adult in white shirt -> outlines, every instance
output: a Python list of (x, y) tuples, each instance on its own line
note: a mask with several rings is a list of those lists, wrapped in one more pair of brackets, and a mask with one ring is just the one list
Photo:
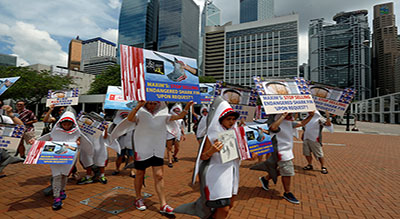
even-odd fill
[(139, 101), (137, 106), (129, 113), (127, 120), (136, 124), (134, 136), (135, 154), (135, 170), (136, 168), (135, 190), (137, 199), (135, 202), (136, 208), (140, 210), (146, 210), (141, 191), (143, 184), (144, 177), (146, 169), (151, 166), (153, 170), (153, 175), (155, 179), (155, 189), (159, 197), (160, 203), (161, 204), (160, 213), (165, 214), (173, 214), (173, 208), (167, 204), (164, 191), (163, 168), (166, 138), (167, 127), (167, 123), (184, 118), (193, 102), (189, 102), (181, 113), (177, 115), (170, 115), (168, 112), (168, 108), (164, 102), (152, 101)]
[(322, 131), (325, 126), (330, 132), (333, 132), (333, 128), (330, 120), (330, 116), (329, 112), (326, 112), (326, 119), (317, 111), (312, 118), (309, 123), (306, 124), (304, 128), (303, 141), (303, 154), (306, 158), (308, 165), (303, 168), (305, 170), (313, 170), (311, 152), (313, 153), (316, 159), (320, 162), (321, 166), (321, 173), (325, 174), (329, 173), (326, 167), (325, 168), (324, 156), (322, 148)]

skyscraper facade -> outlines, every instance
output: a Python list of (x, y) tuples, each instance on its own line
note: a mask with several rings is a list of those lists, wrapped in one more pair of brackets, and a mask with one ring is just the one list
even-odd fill
[(191, 0), (160, 0), (158, 39), (158, 50), (162, 52), (189, 57), (197, 59), (198, 57), (199, 31), (199, 20), (200, 14), (198, 5)]
[(68, 68), (68, 69), (75, 70), (80, 70), (81, 66), (82, 46), (82, 41), (81, 41), (78, 36), (76, 39), (72, 39), (70, 42), (69, 47), (68, 64), (67, 62)]
[(205, 20), (205, 26), (216, 26), (221, 24), (221, 10), (214, 4), (210, 1), (207, 3), (204, 10), (206, 22)]
[(253, 21), (269, 19), (274, 17), (274, 0), (240, 0), (240, 23), (252, 22)]
[(253, 77), (258, 76), (272, 78), (290, 78), (298, 76), (298, 42), (299, 18), (297, 14), (287, 16), (277, 17), (270, 19), (264, 20), (229, 26), (225, 26), (225, 56), (224, 81), (231, 83), (247, 86), (254, 86)]
[(395, 71), (395, 66), (396, 60), (400, 55), (400, 42), (398, 38), (398, 29), (396, 25), (394, 11), (394, 5), (392, 2), (374, 6), (373, 33), (373, 62), (374, 60), (373, 76), (375, 88), (380, 90), (380, 94), (385, 94), (397, 92), (400, 92), (400, 73)]
[(369, 98), (371, 94), (370, 53), (369, 43), (370, 37), (370, 32), (368, 24), (367, 10), (358, 10), (360, 11), (343, 12), (336, 14), (332, 19), (337, 23), (333, 24), (326, 23), (323, 18), (311, 20), (309, 27), (309, 58), (310, 80), (339, 87), (353, 87), (357, 90), (356, 95), (357, 100)]
[(91, 74), (99, 74), (106, 70), (108, 66), (113, 65), (117, 63), (116, 56), (116, 44), (102, 38), (100, 37), (89, 39), (89, 40), (82, 41), (82, 56), (81, 69), (85, 72)]
[(123, 0), (122, 2), (120, 15), (119, 22), (119, 32), (118, 45), (122, 44), (136, 47), (149, 49), (153, 50), (157, 50), (158, 26), (159, 0)]
[(0, 66), (16, 66), (17, 64), (17, 57), (15, 56), (3, 54), (0, 54)]

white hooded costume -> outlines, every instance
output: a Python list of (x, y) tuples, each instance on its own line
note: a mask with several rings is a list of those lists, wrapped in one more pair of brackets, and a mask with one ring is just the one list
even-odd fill
[(205, 110), (207, 110), (208, 113), (208, 107), (204, 105), (203, 104), (200, 110), (200, 114), (199, 118), (197, 118), (199, 121), (197, 129), (196, 136), (197, 138), (201, 138), (205, 136), (207, 128), (207, 120), (208, 114), (204, 116), (202, 112)]
[(166, 139), (167, 125), (171, 116), (168, 112), (168, 108), (164, 102), (158, 102), (158, 105), (155, 110), (153, 114), (145, 108), (146, 105), (139, 109), (136, 115), (136, 127), (134, 135), (135, 155), (135, 161), (142, 161), (150, 158), (154, 156), (160, 158), (164, 158)]
[[(81, 151), (92, 156), (93, 152), (93, 147), (90, 141), (86, 136), (82, 134), (76, 121), (75, 115), (71, 112), (67, 111), (61, 117), (55, 125), (51, 132), (43, 136), (38, 139), (40, 141), (51, 141), (72, 142), (76, 142), (80, 136), (80, 144), (78, 147)], [(52, 176), (54, 177), (60, 175), (68, 176), (76, 160), (76, 156), (74, 161), (71, 165), (61, 164), (51, 164), (50, 167), (52, 171)], [(65, 121), (65, 120), (73, 122), (73, 126), (69, 131), (64, 130), (61, 126), (61, 122)]]
[[(180, 141), (182, 134), (181, 130), (184, 125), (184, 123), (183, 119), (179, 119), (179, 120), (172, 121), (168, 123), (167, 128), (167, 140), (175, 139), (179, 141)], [(170, 114), (173, 115), (177, 115), (180, 113), (175, 113), (174, 111), (175, 109), (179, 109), (179, 112), (182, 112), (182, 106), (179, 104), (175, 104), (170, 110)]]
[(129, 121), (125, 118), (129, 115), (130, 111), (118, 110), (114, 118), (113, 123), (117, 125), (116, 126), (112, 132), (111, 137), (113, 139), (117, 139), (117, 141), (121, 149), (134, 149), (134, 144), (133, 137), (135, 130), (135, 123)]

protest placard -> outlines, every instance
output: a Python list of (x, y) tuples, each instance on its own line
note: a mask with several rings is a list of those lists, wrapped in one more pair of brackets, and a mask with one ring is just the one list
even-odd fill
[(130, 110), (136, 106), (137, 105), (137, 101), (130, 101), (124, 100), (124, 99), (121, 86), (108, 86), (105, 100), (104, 109), (126, 110)]
[(207, 105), (212, 104), (212, 102), (214, 98), (215, 88), (215, 84), (213, 83), (201, 83), (199, 84), (200, 90), (200, 103), (203, 104)]
[(36, 141), (32, 146), (23, 164), (73, 164), (77, 153), (77, 146), (76, 142), (69, 142), (47, 141)]
[(220, 81), (218, 81), (215, 86), (215, 92), (214, 96), (220, 96), (231, 104), (245, 105), (252, 106), (256, 106), (257, 96), (256, 97), (257, 93), (256, 90), (250, 88), (237, 85), (235, 85)]
[(231, 105), (231, 106), (234, 110), (234, 111), (239, 113), (240, 115), (240, 117), (238, 119), (239, 121), (243, 119), (244, 119), (245, 122), (252, 122), (255, 116), (256, 107), (255, 106), (237, 105)]
[(55, 90), (57, 91), (49, 90), (48, 92), (46, 104), (46, 107), (48, 107), (53, 104), (56, 106), (61, 106), (78, 105), (79, 97), (79, 89), (77, 88), (75, 88), (71, 90)]
[(120, 55), (122, 87), (125, 100), (134, 100), (184, 102), (194, 101), (196, 103), (200, 103), (199, 80), (197, 70), (197, 62), (195, 59), (159, 52), (124, 45), (120, 45)]
[(90, 113), (80, 112), (77, 117), (77, 122), (81, 131), (88, 136), (95, 138), (99, 138), (102, 134), (104, 130), (107, 123), (104, 118), (99, 115), (99, 114), (92, 112)]
[(24, 133), (25, 127), (22, 125), (0, 123), (0, 148), (9, 150), (10, 149), (15, 151), (18, 147)]
[(246, 140), (250, 154), (255, 153), (258, 155), (261, 155), (273, 152), (272, 140), (271, 139), (270, 135), (267, 134), (268, 129), (268, 125), (266, 124), (256, 124), (252, 125), (244, 126)]
[(332, 114), (343, 116), (345, 113), (355, 94), (355, 90), (350, 88), (342, 89), (313, 82), (311, 82), (309, 86), (317, 109), (323, 111), (327, 111)]
[(307, 112), (316, 110), (315, 104), (310, 91), (308, 87), (307, 83), (303, 78), (270, 80), (264, 81), (259, 77), (255, 77), (254, 80), (256, 85), (257, 91), (260, 96), (261, 101), (267, 114), (275, 114), (287, 112), (289, 113), (302, 112)]
[(0, 78), (0, 95), (1, 95), (17, 81), (20, 77), (11, 77), (7, 78)]
[(238, 149), (237, 136), (236, 138), (235, 130), (231, 129), (220, 133), (219, 132), (218, 139), (223, 145), (223, 146), (220, 152), (221, 159), (222, 163), (225, 163), (235, 159), (239, 158)]

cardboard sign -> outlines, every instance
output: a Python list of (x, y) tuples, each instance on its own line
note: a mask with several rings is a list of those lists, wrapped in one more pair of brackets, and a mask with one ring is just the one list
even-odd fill
[(81, 112), (78, 116), (77, 122), (81, 131), (88, 136), (95, 138), (99, 138), (102, 134), (104, 130), (107, 123), (104, 119), (104, 118), (94, 112), (88, 113)]
[(268, 125), (266, 124), (256, 124), (252, 125), (244, 126), (245, 135), (250, 154), (255, 153), (258, 155), (261, 155), (274, 152), (273, 151), (273, 149), (271, 137), (266, 133), (264, 133), (268, 131)]
[(308, 87), (307, 83), (303, 78), (299, 78), (282, 80), (274, 80), (262, 81), (260, 77), (255, 77), (254, 80), (256, 85), (257, 91), (259, 95), (265, 110), (267, 114), (277, 114), (286, 112), (290, 113), (301, 112), (308, 112), (316, 110), (315, 104), (310, 91)]
[(46, 107), (48, 107), (53, 104), (56, 106), (61, 106), (78, 105), (79, 97), (79, 89), (77, 88), (75, 88), (71, 90), (56, 90), (58, 91), (49, 90), (48, 92), (46, 104)]
[(8, 149), (15, 150), (17, 149), (24, 133), (25, 127), (26, 126), (20, 125), (10, 124), (0, 123), (0, 148), (4, 149)]
[(8, 78), (0, 78), (0, 95), (1, 95), (17, 81), (20, 77), (12, 77)]
[(221, 96), (232, 105), (232, 104), (241, 105), (256, 106), (257, 97), (257, 93), (256, 90), (250, 88), (242, 87), (238, 85), (234, 85), (230, 84), (220, 81), (219, 80), (216, 84), (215, 89), (215, 96)]
[(236, 105), (231, 105), (235, 112), (237, 112), (241, 115), (240, 116), (238, 119), (239, 122), (242, 118), (243, 120), (244, 118), (245, 122), (252, 122), (255, 116), (256, 107), (254, 106)]
[(222, 163), (225, 163), (233, 160), (239, 158), (238, 149), (238, 145), (236, 137), (235, 130), (231, 129), (224, 132), (219, 133), (218, 138), (218, 139), (223, 145), (223, 146), (220, 152), (221, 159)]
[(123, 94), (125, 100), (135, 100), (181, 102), (188, 102), (193, 100), (196, 103), (200, 103), (199, 81), (197, 73), (197, 62), (195, 59), (173, 55), (165, 53), (142, 49), (124, 45), (120, 45), (121, 70), (121, 74)]
[(104, 109), (126, 110), (130, 110), (134, 108), (137, 104), (137, 101), (126, 101), (123, 96), (122, 89), (120, 86), (108, 86), (105, 100)]
[(77, 146), (76, 142), (67, 142), (45, 141), (36, 141), (32, 146), (23, 164), (73, 164), (75, 157), (77, 153)]
[(203, 104), (207, 105), (212, 104), (214, 98), (215, 88), (215, 84), (211, 83), (201, 83), (199, 84), (200, 88), (200, 103)]
[(311, 93), (314, 99), (315, 104), (317, 109), (323, 111), (327, 111), (332, 114), (343, 116), (345, 113), (355, 94), (355, 90), (350, 88), (342, 89), (335, 87), (328, 86), (320, 84), (313, 82), (312, 81), (310, 85), (309, 85)]

